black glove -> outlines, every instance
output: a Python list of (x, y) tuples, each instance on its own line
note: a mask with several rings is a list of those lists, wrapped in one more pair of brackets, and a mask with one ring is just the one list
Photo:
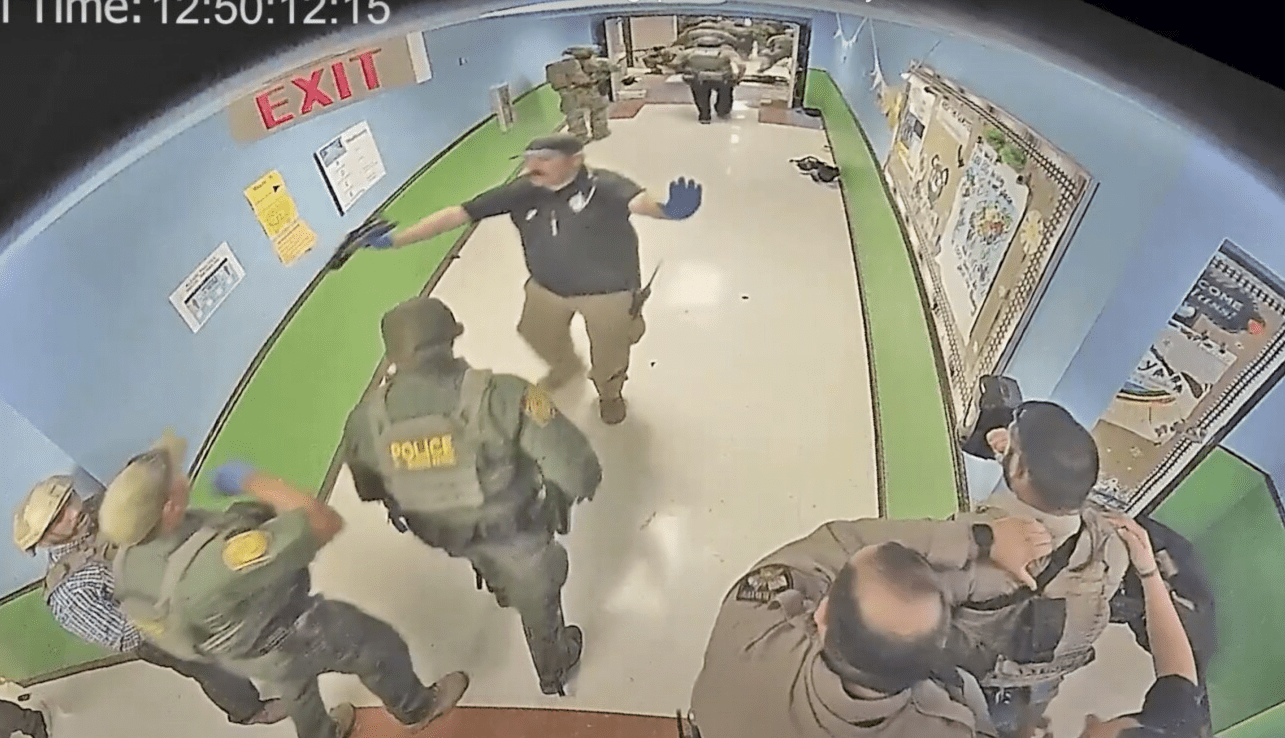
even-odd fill
[(327, 270), (337, 270), (342, 267), (351, 256), (362, 248), (370, 247), (382, 249), (391, 247), (392, 233), (396, 226), (381, 216), (376, 215), (353, 231), (349, 232), (327, 265)]
[(1014, 411), (1022, 402), (1022, 393), (1016, 381), (1007, 377), (996, 375), (982, 376), (979, 382), (980, 393), (977, 418), (972, 427), (964, 436), (961, 443), (961, 449), (966, 453), (977, 458), (993, 460), (995, 456), (985, 436), (992, 430), (1006, 427), (1013, 421)]
[(562, 490), (555, 485), (546, 482), (544, 490), (543, 515), (550, 530), (559, 535), (566, 535), (570, 529), (571, 509), (573, 502)]
[(390, 498), (383, 501), (386, 508), (388, 519), (392, 526), (401, 533), (405, 533), (409, 532), (409, 527), (407, 523), (403, 512), (398, 504)]

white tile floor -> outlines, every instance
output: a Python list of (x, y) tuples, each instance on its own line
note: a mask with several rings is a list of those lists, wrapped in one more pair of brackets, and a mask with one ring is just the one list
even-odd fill
[[(788, 159), (806, 155), (827, 157), (823, 132), (756, 123), (756, 111), (738, 105), (731, 120), (700, 127), (693, 106), (647, 105), (635, 119), (611, 121), (613, 136), (588, 148), (590, 163), (623, 172), (663, 197), (670, 179), (691, 176), (705, 185), (705, 208), (688, 222), (638, 220), (645, 273), (664, 260), (647, 313), (649, 332), (636, 350), (627, 391), (631, 416), (619, 427), (602, 425), (588, 383), (567, 388), (557, 398), (564, 411), (586, 430), (603, 461), (607, 476), (596, 500), (577, 509), (568, 545), (572, 564), (564, 598), (568, 618), (584, 627), (587, 641), (582, 669), (566, 700), (540, 695), (515, 613), (498, 609), (490, 595), (475, 591), (471, 569), (393, 531), (377, 506), (359, 504), (344, 472), (331, 499), (350, 524), (313, 568), (320, 589), (388, 619), (404, 634), (426, 679), (462, 667), (475, 678), (464, 704), (561, 707), (667, 715), (686, 706), (717, 604), (731, 583), (758, 557), (829, 519), (877, 514), (866, 352), (851, 256), (839, 193), (798, 174)], [(140, 735), (292, 736), (290, 723), (246, 729), (227, 725), (190, 682), (149, 666), (131, 664), (60, 681), (34, 690), (67, 710), (57, 738), (133, 738)], [(515, 334), (525, 272), (516, 233), (505, 218), (482, 223), (436, 290), (467, 327), (458, 348), (473, 364), (536, 378), (543, 368)], [(329, 676), (322, 683), (328, 701), (376, 702), (353, 677)], [(1065, 688), (1069, 701), (1088, 681), (1087, 672)], [(577, 320), (577, 345), (587, 353), (587, 343)], [(1123, 710), (1139, 703), (1137, 698), (1121, 697)]]

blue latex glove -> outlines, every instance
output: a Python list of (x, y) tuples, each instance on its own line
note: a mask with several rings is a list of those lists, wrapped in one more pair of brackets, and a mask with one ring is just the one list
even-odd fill
[(254, 466), (242, 461), (231, 461), (220, 466), (215, 472), (214, 486), (220, 493), (230, 496), (243, 494), (244, 486), (250, 475), (256, 472)]
[(668, 200), (662, 207), (663, 212), (669, 219), (678, 220), (686, 219), (692, 215), (700, 208), (702, 200), (702, 186), (693, 180), (681, 177), (670, 183)]
[(352, 238), (367, 248), (393, 248), (393, 230), (398, 227), (380, 217), (353, 232)]

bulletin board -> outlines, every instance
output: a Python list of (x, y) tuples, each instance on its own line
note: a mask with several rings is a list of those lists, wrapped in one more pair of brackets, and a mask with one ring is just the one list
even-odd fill
[(1150, 345), (1092, 430), (1100, 452), (1100, 481), (1094, 496), (1100, 504), (1135, 512), (1181, 480), (1198, 462), (1203, 451), (1216, 444), (1270, 384), (1285, 362), (1285, 283), (1229, 240), (1224, 240), (1184, 298)]
[(957, 433), (965, 432), (980, 376), (1000, 372), (1065, 247), (1095, 184), (1089, 173), (1072, 158), (1008, 113), (924, 65), (912, 65), (897, 100), (886, 105), (893, 118), (893, 144), (882, 169), (906, 227), (946, 368)]

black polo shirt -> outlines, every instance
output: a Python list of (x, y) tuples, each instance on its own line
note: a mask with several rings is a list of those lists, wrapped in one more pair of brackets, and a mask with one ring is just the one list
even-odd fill
[(1167, 738), (1194, 738), (1199, 735), (1204, 716), (1201, 700), (1201, 690), (1196, 684), (1181, 676), (1171, 675), (1158, 678), (1146, 695), (1142, 711), (1130, 716), (1155, 735)]
[(630, 221), (629, 202), (644, 189), (629, 179), (612, 171), (585, 167), (569, 185), (557, 191), (548, 190), (521, 178), (484, 192), (462, 205), (472, 221), (508, 213), (519, 232), (529, 273), (538, 284), (560, 296), (575, 296), (637, 290), (641, 285), (637, 232)]

